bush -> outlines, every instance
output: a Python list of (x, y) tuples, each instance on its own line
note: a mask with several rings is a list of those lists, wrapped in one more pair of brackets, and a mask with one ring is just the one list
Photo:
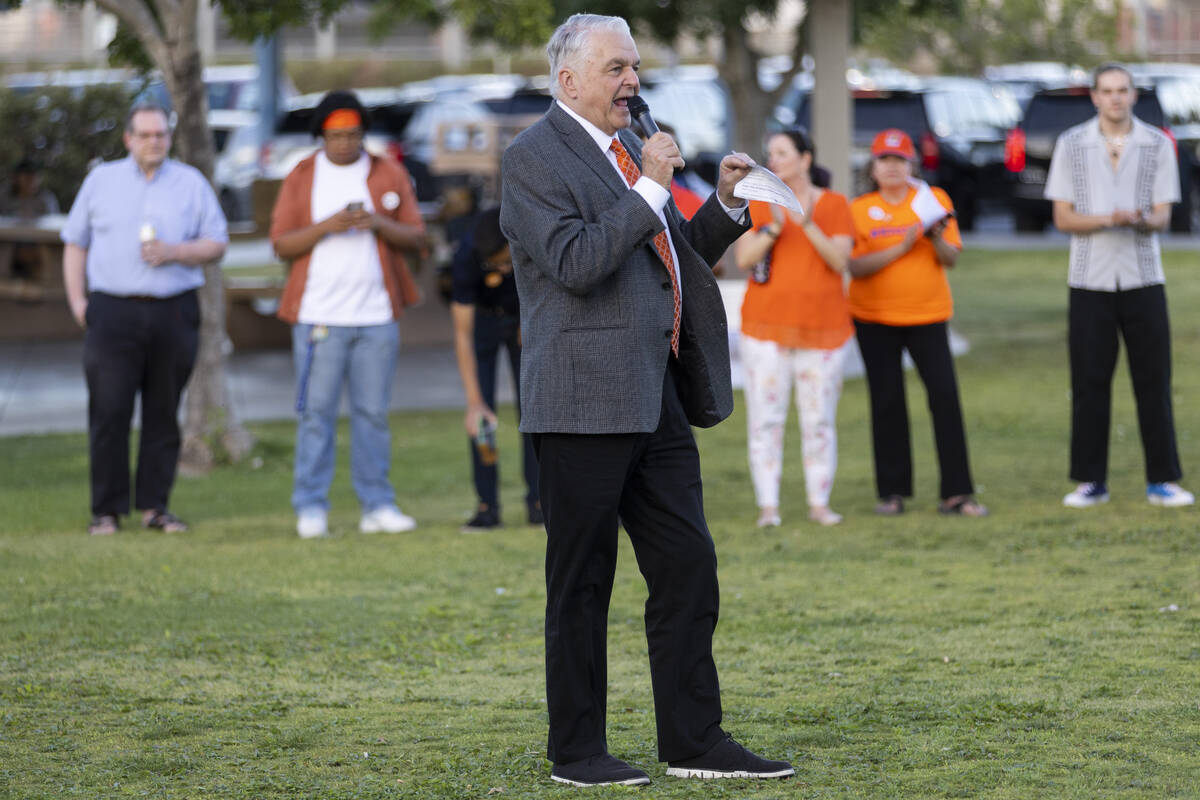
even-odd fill
[(93, 86), (80, 90), (55, 87), (47, 87), (27, 92), (0, 90), (0, 129), (6, 137), (5, 146), (0, 149), (0, 191), (8, 191), (14, 167), (25, 157), (34, 160), (41, 169), (41, 184), (55, 195), (64, 212), (69, 208), (93, 160), (109, 160), (122, 157), (125, 153), (122, 137), (125, 116), (133, 101), (134, 92), (124, 86)]

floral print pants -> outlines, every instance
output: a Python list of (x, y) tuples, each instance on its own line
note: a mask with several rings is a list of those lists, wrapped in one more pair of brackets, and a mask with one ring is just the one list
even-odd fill
[(783, 438), (791, 389), (794, 382), (802, 440), (802, 452), (808, 505), (828, 506), (837, 464), (836, 411), (843, 383), (844, 347), (833, 350), (786, 348), (772, 341), (759, 340), (743, 335), (739, 344), (745, 375), (745, 394), (747, 410), (749, 466), (758, 507), (778, 507), (783, 457)]

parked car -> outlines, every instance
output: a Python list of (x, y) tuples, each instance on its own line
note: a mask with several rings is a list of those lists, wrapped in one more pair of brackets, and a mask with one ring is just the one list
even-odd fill
[[(1097, 115), (1087, 85), (1038, 90), (1031, 98), (1020, 124), (1010, 132), (1006, 144), (1006, 167), (1013, 177), (1011, 200), (1015, 228), (1020, 231), (1041, 231), (1052, 221), (1052, 205), (1043, 195), (1049, 164), (1057, 138), (1062, 132)], [(1179, 161), (1181, 200), (1173, 206), (1170, 228), (1174, 233), (1200, 230), (1195, 218), (1200, 214), (1200, 178), (1197, 171), (1200, 142), (1200, 91), (1192, 101), (1180, 88), (1167, 84), (1162, 86), (1171, 98), (1173, 114), (1165, 114), (1158, 88), (1141, 84), (1132, 113), (1144, 122), (1163, 129), (1175, 142)], [(1173, 117), (1181, 123), (1177, 131), (1170, 122)]]
[[(160, 74), (156, 72), (144, 76), (130, 69), (96, 69), (92, 70), (65, 70), (12, 74), (3, 79), (4, 86), (17, 92), (28, 92), (46, 86), (65, 87), (75, 89), (96, 85), (124, 85), (140, 97), (149, 99), (170, 109), (171, 100)], [(210, 111), (256, 111), (259, 106), (258, 67), (254, 65), (205, 66), (203, 73)], [(287, 75), (281, 73), (277, 90), (281, 105), (297, 94), (294, 84)]]
[(1078, 83), (1086, 79), (1086, 74), (1083, 70), (1057, 62), (1021, 62), (986, 66), (983, 72), (984, 79), (995, 85), (1005, 85), (1012, 93), (1023, 111), (1034, 93), (1041, 89), (1057, 87), (1073, 83)]
[[(954, 204), (959, 225), (965, 230), (972, 230), (982, 203), (993, 202), (1006, 205), (1009, 182), (1004, 169), (1004, 136), (1017, 120), (1017, 105), (983, 81), (970, 78), (945, 77), (923, 80), (919, 89), (852, 89), (853, 141), (851, 160), (853, 193), (860, 194), (871, 189), (868, 172), (870, 143), (878, 132), (887, 128), (900, 128), (911, 136), (920, 156), (919, 170), (922, 178), (946, 190)], [(775, 110), (774, 129), (795, 125), (810, 126), (810, 92), (795, 87)]]
[(209, 127), (214, 141), (214, 181), (221, 206), (227, 220), (232, 223), (248, 221), (252, 218), (251, 187), (259, 172), (260, 135), (257, 112), (217, 110), (209, 113)]

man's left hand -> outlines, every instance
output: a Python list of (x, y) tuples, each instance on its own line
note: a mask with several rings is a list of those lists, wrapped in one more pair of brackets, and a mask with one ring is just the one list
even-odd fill
[(738, 208), (745, 205), (746, 201), (733, 195), (733, 187), (747, 175), (756, 162), (745, 153), (733, 152), (723, 158), (720, 164), (717, 190), (719, 198), (727, 208)]
[(143, 260), (151, 267), (157, 267), (169, 262), (177, 260), (173, 255), (173, 246), (167, 244), (158, 239), (154, 239), (141, 244), (141, 255)]

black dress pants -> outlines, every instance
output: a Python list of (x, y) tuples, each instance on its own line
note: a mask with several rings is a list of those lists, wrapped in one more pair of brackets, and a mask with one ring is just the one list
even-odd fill
[(1071, 288), (1069, 304), (1069, 345), (1072, 393), (1072, 418), (1070, 478), (1080, 482), (1106, 481), (1107, 475), (1111, 413), (1111, 387), (1119, 348), (1118, 331), (1124, 339), (1134, 392), (1145, 463), (1146, 482), (1178, 481), (1182, 474), (1176, 447), (1171, 390), (1171, 364), (1170, 335), (1165, 290), (1161, 284), (1127, 291), (1107, 292)]
[(946, 322), (912, 326), (894, 326), (855, 320), (856, 333), (865, 368), (869, 390), (877, 493), (882, 498), (892, 495), (910, 497), (913, 492), (912, 450), (902, 361), (903, 351), (908, 351), (925, 386), (933, 427), (940, 474), (940, 499), (973, 493), (962, 414), (952, 355), (949, 346)]
[[(474, 319), (474, 345), (478, 382), (483, 400), (494, 411), (499, 351), (502, 345), (506, 351), (517, 395), (516, 407), (519, 421), (520, 410), (519, 389), (520, 363), (520, 328), (518, 316), (497, 313), (477, 308)], [(479, 501), (494, 510), (499, 511), (498, 490), (498, 469), (496, 463), (484, 464), (473, 439), (468, 441), (471, 454), (473, 481)], [(530, 435), (521, 435), (523, 473), (527, 488), (526, 505), (532, 507), (539, 498), (536, 460)]]
[(178, 419), (179, 400), (194, 366), (199, 342), (199, 304), (195, 290), (165, 299), (126, 298), (95, 292), (89, 293), (84, 344), (84, 368), (89, 394), (88, 417), (92, 515), (123, 515), (131, 508), (129, 439), (135, 396), (141, 394), (141, 426), (134, 498), (135, 508), (165, 510), (176, 473), (181, 440)]
[(660, 761), (680, 760), (704, 753), (722, 738), (719, 684), (711, 647), (719, 606), (715, 548), (704, 518), (699, 458), (694, 439), (676, 391), (672, 365), (664, 379), (663, 406), (658, 428), (650, 433), (601, 435), (543, 433), (534, 435), (547, 537), (546, 681), (549, 718), (549, 758), (556, 763), (568, 763), (606, 751), (607, 619), (618, 549), (618, 514), (630, 537), (638, 564), (648, 588), (645, 615)]

